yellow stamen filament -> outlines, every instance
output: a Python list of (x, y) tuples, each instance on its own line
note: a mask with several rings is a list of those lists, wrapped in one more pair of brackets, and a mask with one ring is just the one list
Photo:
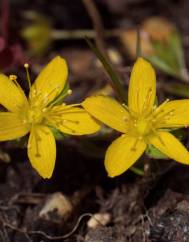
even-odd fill
[(62, 124), (68, 122), (76, 124), (79, 124), (79, 121), (75, 120), (66, 119), (62, 119), (58, 116), (53, 116), (53, 118), (52, 116), (53, 120), (58, 122)]
[(15, 75), (10, 75), (9, 78), (10, 80), (14, 82), (14, 83), (18, 88), (18, 89), (22, 95), (24, 95), (23, 91), (17, 80), (17, 76)]
[(67, 129), (71, 131), (72, 133), (76, 133), (74, 132), (76, 131), (66, 125), (65, 126), (64, 121), (59, 121), (61, 122), (56, 122), (56, 125), (59, 126), (63, 126)]
[(62, 95), (53, 101), (49, 106), (50, 107), (52, 107), (53, 106), (61, 100), (68, 96), (69, 95), (73, 94), (72, 93), (72, 90), (71, 89), (67, 89), (69, 90), (63, 95)]
[(155, 113), (157, 112), (158, 114), (159, 110), (161, 110), (165, 105), (166, 104), (171, 100), (167, 99), (159, 106), (158, 107), (154, 106), (155, 110), (154, 109)]
[(163, 123), (170, 119), (174, 114), (174, 109), (173, 109), (169, 111), (164, 113), (164, 110), (160, 110), (162, 111), (160, 112), (153, 116), (153, 117), (156, 121), (158, 123), (164, 122)]
[(31, 88), (31, 81), (29, 71), (29, 64), (27, 63), (25, 63), (24, 66), (26, 70), (26, 74), (29, 87), (29, 91)]
[[(55, 91), (55, 98), (59, 93), (59, 89), (60, 91), (61, 87), (62, 86), (58, 85), (52, 90), (50, 90), (52, 91), (46, 94), (45, 95), (43, 101), (43, 105), (46, 105), (50, 100), (49, 96), (50, 97)], [(52, 104), (51, 105), (52, 107)]]

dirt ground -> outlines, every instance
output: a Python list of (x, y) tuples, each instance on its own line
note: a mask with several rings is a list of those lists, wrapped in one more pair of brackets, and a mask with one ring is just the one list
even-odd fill
[[(26, 139), (13, 142), (4, 142), (0, 144), (0, 242), (45, 242), (54, 241), (79, 242), (189, 242), (189, 167), (177, 163), (171, 160), (156, 160), (143, 157), (148, 168), (144, 176), (138, 176), (130, 170), (117, 178), (108, 178), (104, 168), (103, 159), (105, 149), (116, 134), (112, 133), (100, 140), (93, 136), (86, 139), (82, 137), (66, 137), (62, 140), (57, 140), (57, 157), (56, 166), (53, 176), (50, 180), (44, 180), (32, 169), (27, 156), (26, 145)], [(128, 28), (138, 25), (147, 17), (159, 15), (165, 17), (174, 23), (180, 31), (183, 38), (184, 52), (187, 65), (189, 65), (189, 44), (187, 40), (189, 33), (189, 1), (185, 0), (116, 0), (98, 0), (95, 1), (105, 29)], [(69, 80), (74, 94), (67, 101), (76, 103), (105, 84), (107, 79), (102, 70), (95, 64), (95, 57), (83, 39), (69, 39), (52, 41), (46, 53), (38, 57), (34, 56), (30, 60), (34, 69), (45, 64), (55, 55), (59, 54), (66, 58), (70, 66), (70, 73)], [(70, 1), (66, 0), (56, 0), (52, 1), (38, 0), (29, 1), (25, 0), (11, 0), (10, 5), (10, 20), (9, 43), (20, 43), (25, 51), (26, 44), (19, 36), (19, 29), (24, 27), (29, 22), (23, 16), (25, 11), (31, 10), (45, 15), (54, 28), (70, 30), (93, 29), (91, 19), (81, 0)], [(106, 46), (112, 46), (120, 53), (122, 62), (117, 67), (127, 87), (129, 78), (129, 73), (126, 67), (130, 67), (133, 62), (125, 53), (117, 38), (106, 38)], [(103, 226), (97, 222), (102, 222), (102, 218), (95, 220), (99, 226), (90, 227), (87, 222), (95, 212), (101, 215), (108, 215), (107, 224)], [(15, 72), (21, 79), (25, 80), (24, 68), (16, 65), (6, 68), (6, 73)], [(158, 71), (158, 80), (162, 83), (169, 83), (179, 81)], [(170, 95), (161, 85), (157, 93), (161, 100)], [(188, 130), (185, 129), (186, 135), (184, 142), (189, 149), (189, 139)], [(31, 76), (33, 79), (36, 74), (31, 68)], [(27, 84), (23, 81), (22, 85), (27, 89)], [(26, 61), (28, 55), (23, 51)], [(95, 143), (95, 148), (90, 145)]]

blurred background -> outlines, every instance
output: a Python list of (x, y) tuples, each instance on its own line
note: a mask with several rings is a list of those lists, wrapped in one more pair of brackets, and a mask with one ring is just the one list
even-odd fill
[[(26, 152), (27, 139), (22, 138), (13, 142), (4, 142), (0, 144), (0, 242), (38, 242), (61, 241), (72, 242), (76, 241), (99, 242), (189, 242), (189, 168), (169, 160), (152, 147), (147, 152), (135, 169), (113, 179), (108, 178), (103, 163), (106, 148), (117, 134), (104, 127), (99, 134), (86, 138), (69, 137), (59, 133), (56, 134), (57, 144), (57, 160), (56, 167), (52, 180), (42, 180), (30, 166)], [(95, 45), (117, 72), (127, 90), (131, 68), (139, 53), (137, 46), (142, 56), (149, 60), (155, 68), (157, 73), (157, 94), (160, 104), (167, 98), (189, 98), (189, 76), (188, 72), (189, 64), (189, 0), (89, 0), (55, 0), (51, 1), (39, 0), (0, 0), (0, 71), (8, 75), (16, 74), (22, 87), (28, 94), (28, 87), (24, 65), (27, 61), (30, 65), (30, 73), (32, 82), (43, 67), (56, 55), (60, 55), (67, 60), (69, 68), (69, 81), (73, 94), (66, 99), (67, 104), (81, 102), (85, 97), (95, 94), (116, 95), (110, 84), (111, 77), (107, 75), (101, 63), (86, 42), (85, 36)], [(175, 135), (189, 147), (188, 129), (176, 131)], [(98, 220), (95, 220), (92, 214), (98, 214)]]

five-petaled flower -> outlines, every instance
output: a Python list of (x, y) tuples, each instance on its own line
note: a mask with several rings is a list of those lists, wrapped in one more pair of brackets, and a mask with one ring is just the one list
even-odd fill
[(106, 96), (95, 96), (87, 98), (82, 105), (90, 114), (108, 126), (122, 133), (121, 137), (117, 138), (109, 147), (106, 153), (105, 160), (105, 167), (110, 177), (118, 176), (132, 166), (143, 153), (149, 144), (154, 146), (169, 157), (181, 163), (189, 165), (189, 153), (185, 147), (180, 142), (177, 138), (167, 131), (173, 128), (187, 127), (189, 124), (189, 99), (171, 101), (167, 100), (158, 107), (154, 104), (156, 95), (156, 79), (154, 70), (151, 65), (151, 64), (142, 58), (138, 58), (132, 70), (128, 94), (128, 106), (119, 104), (117, 101), (110, 97)]
[(100, 129), (99, 125), (83, 108), (79, 108), (77, 104), (73, 105), (58, 104), (56, 105), (54, 101), (61, 93), (65, 86), (68, 73), (67, 65), (64, 59), (58, 56), (53, 59), (41, 72), (30, 89), (28, 100), (23, 91), (13, 75), (9, 77), (3, 74), (0, 74), (0, 103), (8, 110), (4, 112), (0, 112), (0, 141), (12, 140), (23, 136), (30, 132), (28, 144), (28, 155), (32, 165), (43, 178), (51, 178), (54, 167), (56, 158), (56, 148), (55, 139), (52, 132), (51, 127), (53, 127), (61, 131), (61, 132), (73, 135), (81, 135), (95, 133)]

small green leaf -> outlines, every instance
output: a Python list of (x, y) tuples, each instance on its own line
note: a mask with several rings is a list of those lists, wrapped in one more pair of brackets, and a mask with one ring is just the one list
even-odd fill
[(189, 76), (186, 67), (184, 58), (184, 54), (182, 46), (181, 38), (178, 31), (174, 30), (167, 41), (152, 41), (153, 49), (154, 47), (155, 52), (154, 54), (148, 57), (149, 61), (158, 68), (164, 72), (175, 77), (182, 79), (186, 81), (189, 81)]
[(171, 36), (170, 41), (170, 47), (172, 51), (173, 51), (178, 64), (180, 68), (181, 69), (186, 68), (185, 62), (184, 59), (184, 54), (182, 46), (181, 37), (178, 32), (179, 31), (174, 31)]
[(164, 72), (165, 73), (166, 73), (175, 77), (179, 77), (179, 73), (176, 71), (175, 70), (175, 69), (170, 66), (168, 62), (167, 64), (166, 61), (159, 56), (154, 55), (147, 58), (154, 66), (155, 66), (160, 70)]
[(62, 140), (67, 137), (70, 135), (68, 135), (63, 133), (56, 129), (52, 127), (51, 126), (51, 130), (56, 140)]
[(189, 98), (189, 86), (188, 84), (176, 83), (170, 83), (169, 85), (165, 85), (165, 87), (166, 91), (167, 91), (172, 94), (177, 96), (185, 98)]
[(131, 167), (128, 169), (130, 170), (137, 175), (144, 176), (144, 174), (145, 174), (143, 169), (139, 168), (138, 168), (135, 166)]
[(168, 159), (168, 157), (152, 145), (148, 145), (148, 147), (146, 151), (146, 153), (150, 158), (159, 159)]

